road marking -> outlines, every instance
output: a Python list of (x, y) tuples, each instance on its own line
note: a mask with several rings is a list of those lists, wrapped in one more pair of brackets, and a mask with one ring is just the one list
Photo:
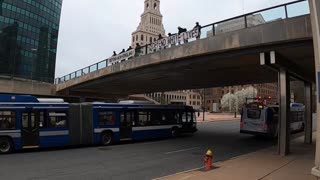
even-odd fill
[(199, 149), (201, 147), (196, 147), (187, 149), (178, 150), (164, 153), (167, 154), (172, 154), (182, 152), (193, 150), (195, 149)]

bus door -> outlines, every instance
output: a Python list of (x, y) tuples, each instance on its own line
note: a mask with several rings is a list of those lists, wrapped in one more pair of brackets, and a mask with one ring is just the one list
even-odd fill
[(30, 110), (22, 113), (22, 144), (23, 148), (35, 148), (39, 147), (39, 143), (40, 139), (39, 134), (39, 126), (40, 114), (34, 111)]
[(193, 112), (187, 111), (185, 112), (183, 112), (182, 117), (182, 128), (186, 130), (190, 129), (193, 127), (194, 121), (193, 123), (193, 119), (192, 115), (193, 117)]
[(132, 111), (124, 111), (126, 112), (121, 112), (120, 117), (120, 140), (131, 140), (132, 138), (132, 127), (134, 120), (134, 112)]

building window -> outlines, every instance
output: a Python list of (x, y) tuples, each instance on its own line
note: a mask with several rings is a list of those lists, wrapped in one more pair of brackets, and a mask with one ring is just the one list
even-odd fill
[(132, 40), (134, 43), (135, 41), (135, 37), (133, 35)]
[(144, 39), (144, 36), (142, 34), (141, 36), (141, 41), (145, 40)]
[(151, 36), (149, 41), (150, 41), (151, 44), (152, 42), (152, 38)]

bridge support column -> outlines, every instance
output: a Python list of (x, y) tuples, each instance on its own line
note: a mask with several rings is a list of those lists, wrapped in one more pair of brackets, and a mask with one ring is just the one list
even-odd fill
[(314, 49), (315, 55), (316, 75), (317, 79), (317, 134), (316, 149), (316, 153), (315, 166), (312, 170), (312, 174), (317, 177), (320, 178), (320, 111), (319, 90), (320, 60), (320, 1), (318, 0), (309, 0), (310, 10), (311, 21), (313, 34)]
[(305, 143), (307, 144), (311, 144), (312, 142), (312, 87), (311, 83), (309, 83), (305, 82)]
[(280, 68), (279, 73), (279, 77), (278, 84), (279, 90), (280, 110), (279, 128), (278, 135), (278, 151), (279, 155), (284, 156), (288, 155), (290, 151), (290, 125), (289, 121), (290, 109), (290, 81), (288, 73), (286, 69), (282, 68)]

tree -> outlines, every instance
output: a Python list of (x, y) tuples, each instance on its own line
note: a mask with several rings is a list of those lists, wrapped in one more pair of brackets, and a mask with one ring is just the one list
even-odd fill
[(240, 112), (241, 109), (243, 104), (246, 103), (246, 98), (256, 98), (257, 96), (257, 89), (251, 86), (249, 87), (238, 91), (234, 94), (229, 93), (224, 95), (221, 101), (221, 105), (224, 110), (228, 110), (230, 112)]

